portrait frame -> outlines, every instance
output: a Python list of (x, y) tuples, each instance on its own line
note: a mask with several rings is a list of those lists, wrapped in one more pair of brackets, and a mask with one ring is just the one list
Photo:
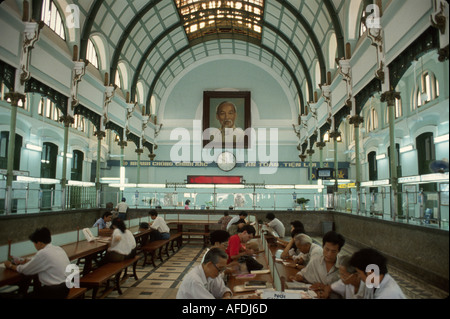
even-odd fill
[[(236, 107), (236, 111), (237, 117), (235, 123), (236, 128), (240, 128), (244, 131), (251, 127), (251, 91), (203, 91), (203, 131), (212, 128), (221, 129), (221, 124), (216, 118), (216, 111), (219, 104), (226, 101), (232, 102)], [(250, 130), (248, 130), (248, 135), (244, 136), (244, 141), (243, 145), (233, 142), (233, 148), (242, 148), (246, 149), (250, 147)], [(207, 138), (204, 135), (203, 146), (204, 147), (211, 143), (211, 137)], [(225, 142), (214, 144), (214, 148), (220, 146), (225, 149)]]

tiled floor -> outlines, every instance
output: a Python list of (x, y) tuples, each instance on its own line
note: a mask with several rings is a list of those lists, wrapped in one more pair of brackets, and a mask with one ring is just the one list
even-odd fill
[[(105, 298), (108, 299), (175, 299), (179, 286), (184, 275), (188, 273), (191, 268), (199, 264), (203, 256), (203, 247), (199, 245), (185, 245), (178, 251), (168, 259), (166, 259), (158, 264), (156, 268), (151, 265), (147, 265), (143, 269), (141, 265), (137, 267), (138, 278), (137, 282), (133, 277), (128, 278), (126, 282), (121, 285), (123, 294), (119, 295), (115, 290)], [(86, 297), (89, 298), (89, 291)]]
[[(138, 274), (139, 280), (130, 277), (122, 286), (123, 294), (119, 295), (115, 290), (105, 298), (108, 299), (175, 299), (178, 288), (184, 276), (193, 267), (201, 262), (204, 250), (200, 245), (186, 245), (168, 259), (161, 263), (160, 262), (155, 269), (152, 265), (148, 265), (144, 268), (138, 265)], [(425, 283), (421, 282), (409, 274), (407, 274), (389, 265), (389, 272), (394, 277), (401, 287), (408, 299), (442, 299), (448, 297), (448, 293)], [(343, 252), (350, 254), (357, 249), (347, 244)], [(90, 291), (86, 297), (89, 298)]]
[[(192, 268), (200, 263), (205, 249), (200, 245), (184, 245), (181, 249), (162, 262), (156, 260), (157, 266), (155, 269), (152, 265), (147, 265), (143, 268), (140, 262), (137, 268), (138, 279), (137, 281), (132, 277), (129, 278), (121, 285), (123, 294), (119, 295), (117, 291), (111, 292), (105, 299), (175, 299), (178, 288), (183, 278)], [(392, 266), (388, 266), (389, 272), (397, 281), (408, 299), (442, 299), (448, 297), (448, 293), (419, 280), (410, 274), (404, 272)], [(352, 254), (357, 249), (347, 244), (343, 247), (343, 252), (347, 254)], [(0, 292), (11, 292), (18, 288), (12, 287), (3, 287)], [(86, 293), (86, 298), (91, 298), (91, 290)], [(99, 294), (102, 294), (100, 289)]]

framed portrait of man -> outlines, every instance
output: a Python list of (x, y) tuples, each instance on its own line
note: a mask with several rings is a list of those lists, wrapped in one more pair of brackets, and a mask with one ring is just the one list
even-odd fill
[(205, 91), (203, 95), (203, 128), (204, 134), (203, 147), (241, 148), (248, 148), (250, 140), (250, 133), (251, 121), (250, 106), (251, 96), (249, 91)]

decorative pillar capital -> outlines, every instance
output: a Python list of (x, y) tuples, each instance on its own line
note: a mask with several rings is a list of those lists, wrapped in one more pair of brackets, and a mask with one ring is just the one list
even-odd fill
[(324, 142), (317, 142), (316, 145), (321, 151), (326, 145), (326, 143)]
[(307, 156), (303, 154), (299, 155), (299, 157), (303, 163), (305, 161)]
[(95, 137), (96, 135), (98, 140), (102, 140), (106, 135), (105, 131), (96, 131), (94, 134)]
[(74, 124), (74, 119), (73, 117), (69, 115), (64, 115), (66, 116), (62, 116), (59, 118), (59, 122), (65, 123), (64, 124), (65, 127), (69, 127), (72, 124)]
[(127, 141), (123, 140), (125, 141), (120, 141), (118, 142), (118, 146), (120, 146), (122, 148), (127, 146)]
[(25, 103), (26, 97), (24, 94), (16, 92), (5, 93), (5, 99), (8, 100), (9, 98), (11, 106), (16, 107), (18, 106), (19, 101), (22, 101), (22, 103)]
[(329, 135), (330, 138), (332, 138), (336, 139), (340, 136), (340, 132), (338, 131), (333, 131), (335, 132), (330, 132)]
[(156, 156), (157, 155), (152, 153), (147, 156), (149, 157), (152, 162)]
[(380, 100), (382, 103), (387, 102), (388, 106), (394, 106), (395, 104), (395, 99), (400, 99), (401, 97), (400, 93), (393, 90), (389, 91), (382, 93)]
[(358, 115), (356, 115), (352, 116), (349, 120), (349, 124), (351, 125), (354, 125), (355, 127), (359, 127), (360, 124), (364, 123), (364, 118)]
[(138, 148), (134, 151), (139, 155), (142, 154), (144, 150), (142, 148)]

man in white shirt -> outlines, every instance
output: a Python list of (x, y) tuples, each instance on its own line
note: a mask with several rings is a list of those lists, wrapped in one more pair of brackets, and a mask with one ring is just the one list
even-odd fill
[(170, 229), (162, 217), (159, 217), (157, 212), (155, 211), (157, 210), (151, 210), (149, 214), (150, 216), (153, 221), (150, 227), (153, 231), (152, 231), (150, 236), (152, 241), (155, 240), (162, 240), (160, 239), (166, 240), (170, 238)]
[(42, 287), (36, 287), (34, 291), (26, 297), (40, 299), (63, 299), (69, 294), (69, 289), (66, 285), (66, 268), (70, 263), (69, 259), (66, 253), (60, 246), (52, 246), (50, 230), (44, 227), (37, 230), (29, 236), (35, 247), (37, 252), (31, 259), (19, 265), (15, 265), (8, 261), (5, 262), (5, 267), (25, 275), (35, 275), (37, 274)]
[(294, 241), (297, 248), (301, 253), (293, 257), (295, 264), (295, 268), (300, 269), (304, 269), (311, 259), (315, 256), (323, 256), (323, 248), (318, 245), (312, 242), (312, 238), (307, 235), (302, 233), (295, 236)]
[(118, 211), (118, 217), (123, 221), (125, 221), (127, 218), (128, 206), (126, 203), (126, 199), (127, 198), (123, 197), (121, 202), (116, 206), (116, 211)]
[(334, 282), (338, 281), (340, 277), (339, 274), (339, 269), (340, 263), (338, 255), (341, 249), (345, 245), (345, 240), (343, 236), (333, 231), (330, 231), (323, 236), (323, 256), (315, 256), (309, 261), (308, 265), (295, 275), (290, 277), (291, 280), (312, 283), (311, 289), (315, 290), (320, 299), (322, 297), (324, 285), (330, 285)]
[(179, 288), (176, 298), (179, 299), (218, 299), (222, 298), (227, 299), (231, 298), (232, 294), (231, 290), (226, 286), (222, 275), (226, 268), (228, 256), (224, 250), (220, 248), (211, 248), (205, 256), (203, 263), (193, 268), (184, 278)]
[(374, 249), (370, 248), (366, 248), (354, 253), (349, 262), (351, 266), (355, 267), (360, 279), (365, 283), (364, 292), (364, 299), (406, 299), (406, 298), (401, 289), (394, 279), (388, 274), (387, 265), (387, 259), (380, 253)]
[(234, 216), (229, 222), (226, 228), (227, 232), (228, 231), (230, 227), (241, 219), (245, 221), (245, 218), (249, 215), (244, 211), (240, 213), (239, 214), (238, 216)]
[(277, 219), (273, 213), (268, 213), (266, 216), (266, 217), (269, 221), (270, 222), (265, 224), (270, 227), (277, 233), (280, 238), (283, 238), (285, 235), (285, 227), (282, 222), (278, 219)]

